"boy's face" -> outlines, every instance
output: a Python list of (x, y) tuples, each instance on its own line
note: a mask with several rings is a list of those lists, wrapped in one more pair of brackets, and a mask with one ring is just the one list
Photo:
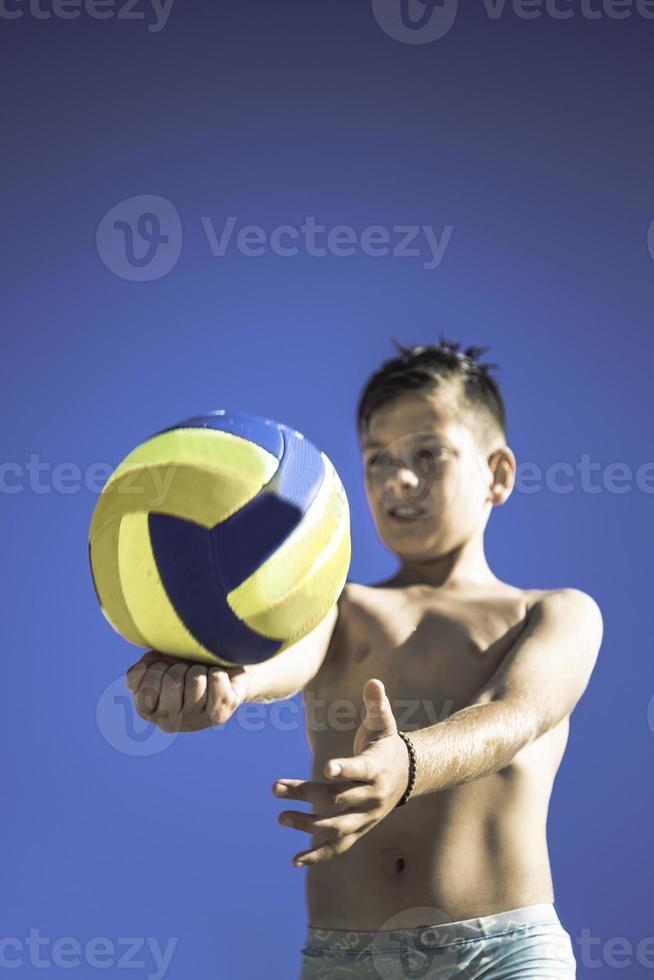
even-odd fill
[(453, 398), (416, 392), (403, 394), (379, 406), (371, 415), (368, 428), (361, 436), (366, 492), (378, 532), (385, 545), (398, 556), (433, 558), (447, 553), (483, 531), (492, 503), (490, 492), (493, 475), (488, 463), (489, 454), (480, 449)]

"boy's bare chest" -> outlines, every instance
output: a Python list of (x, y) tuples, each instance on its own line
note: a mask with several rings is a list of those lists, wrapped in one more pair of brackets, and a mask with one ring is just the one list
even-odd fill
[(409, 730), (437, 723), (468, 704), (491, 676), (523, 628), (528, 604), (526, 596), (516, 590), (504, 597), (477, 599), (436, 600), (430, 593), (369, 588), (356, 586), (356, 598), (344, 604), (344, 613), (335, 634), (333, 646), (309, 693), (321, 702), (327, 711), (340, 700), (344, 717), (348, 702), (361, 712), (363, 684), (371, 677), (379, 678), (384, 684), (399, 726)]

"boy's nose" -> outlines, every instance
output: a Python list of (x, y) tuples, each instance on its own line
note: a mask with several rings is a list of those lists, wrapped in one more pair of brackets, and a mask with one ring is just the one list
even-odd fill
[(391, 506), (404, 501), (406, 492), (413, 492), (420, 484), (420, 479), (412, 470), (407, 467), (399, 470), (389, 479), (384, 488), (382, 499), (386, 505)]
[(396, 478), (400, 487), (415, 488), (420, 482), (420, 478), (412, 469), (406, 466), (399, 469)]

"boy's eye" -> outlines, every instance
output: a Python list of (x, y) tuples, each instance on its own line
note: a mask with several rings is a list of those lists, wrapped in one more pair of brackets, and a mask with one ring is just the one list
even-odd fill
[(431, 448), (424, 448), (417, 451), (414, 457), (415, 460), (428, 463), (432, 461), (443, 457), (444, 453), (441, 449), (437, 447)]
[(384, 453), (381, 453), (369, 458), (367, 465), (372, 466), (378, 465), (381, 466), (403, 466), (403, 461), (399, 459), (391, 457)]
[[(413, 455), (409, 465), (417, 465), (422, 468), (424, 465), (443, 457), (444, 453), (438, 446), (433, 448), (423, 448), (416, 451)], [(367, 466), (393, 466), (400, 467), (407, 465), (403, 459), (391, 457), (384, 453), (380, 453), (369, 458), (367, 462)]]

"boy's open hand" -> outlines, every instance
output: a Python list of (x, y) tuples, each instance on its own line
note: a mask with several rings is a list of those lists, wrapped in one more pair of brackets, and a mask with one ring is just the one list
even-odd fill
[[(310, 833), (320, 834), (322, 841), (318, 847), (295, 854), (293, 866), (318, 863), (346, 851), (360, 838), (392, 811), (406, 790), (408, 779), (408, 755), (406, 746), (397, 733), (397, 725), (382, 681), (373, 678), (366, 681), (363, 690), (365, 713), (354, 739), (353, 757), (328, 760), (323, 769), (328, 782), (281, 779), (274, 784), (273, 792), (277, 797), (311, 803), (314, 808), (314, 814), (286, 809), (279, 816), (280, 823)], [(324, 815), (321, 810), (337, 806), (344, 812), (331, 816)]]
[(126, 687), (133, 693), (136, 711), (143, 719), (151, 722), (165, 732), (197, 731), (226, 722), (246, 698), (248, 678), (243, 667), (225, 668), (202, 665), (154, 651), (149, 651), (126, 672)]

